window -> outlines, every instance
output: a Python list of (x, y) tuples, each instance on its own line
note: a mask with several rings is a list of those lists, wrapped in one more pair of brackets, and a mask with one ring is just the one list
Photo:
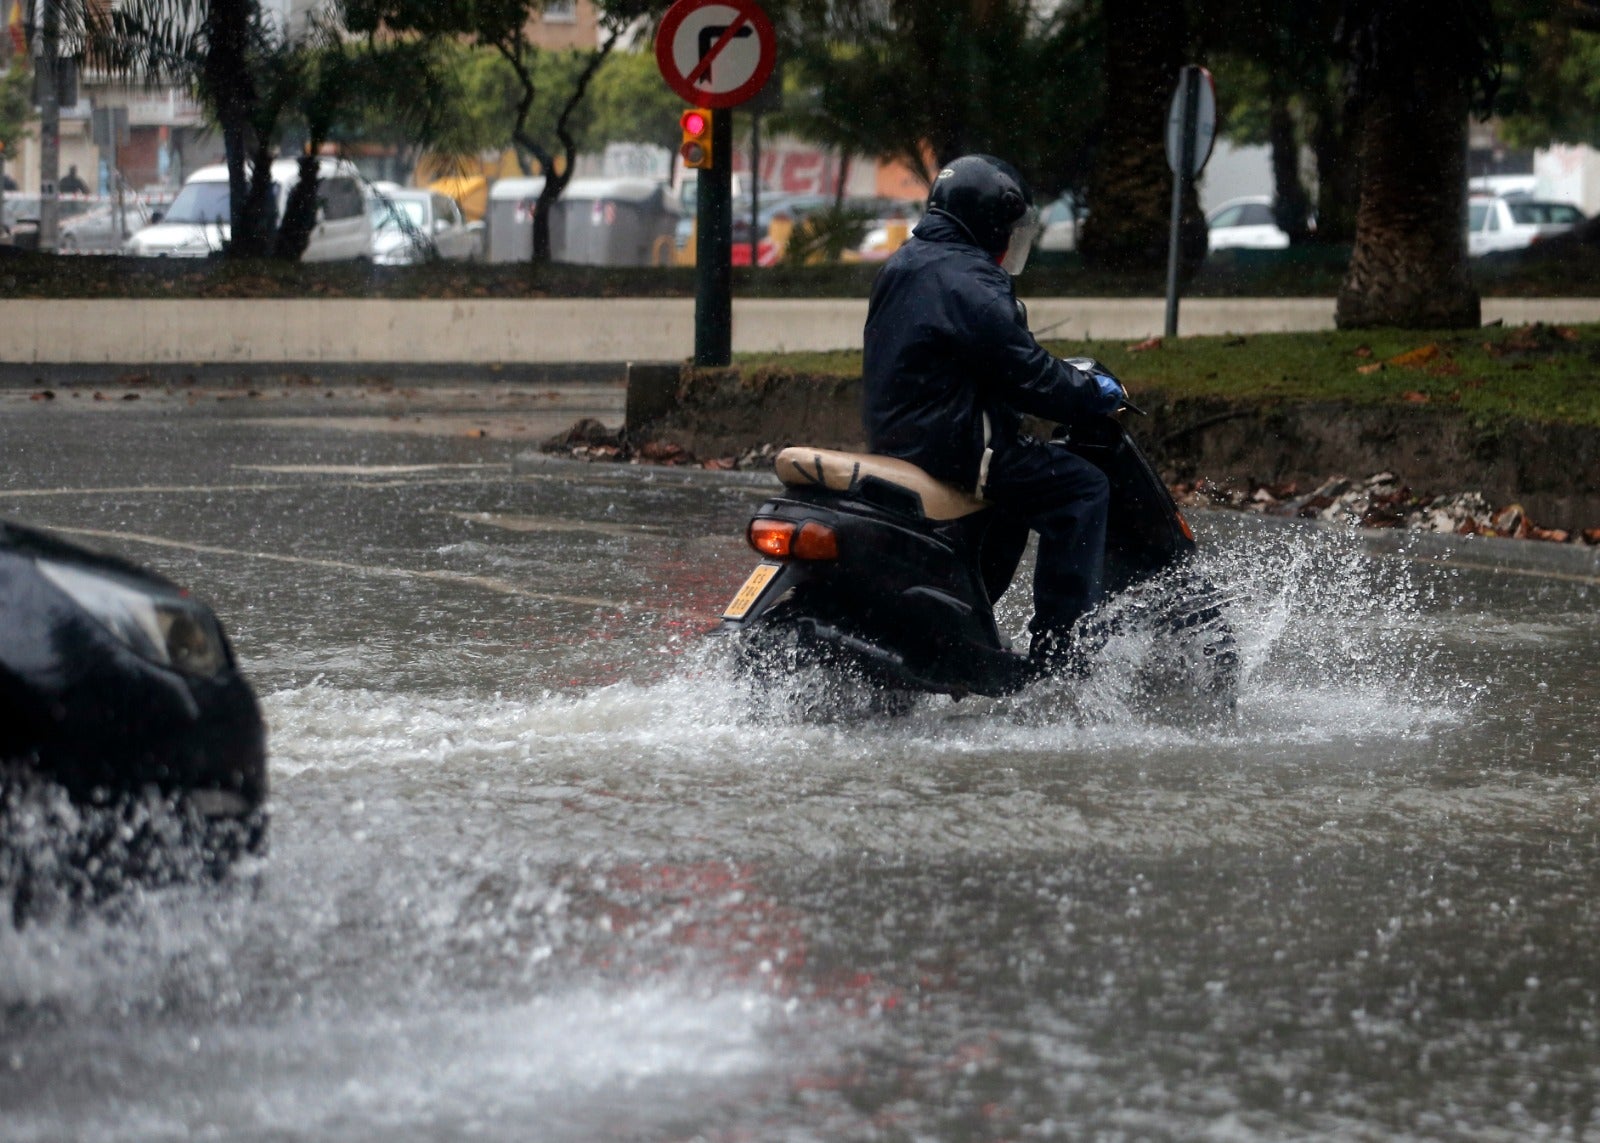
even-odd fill
[(354, 179), (339, 177), (319, 181), (317, 193), (319, 204), (323, 210), (325, 219), (331, 221), (356, 217), (364, 212), (364, 203), (359, 187)]
[(455, 203), (452, 199), (441, 195), (436, 195), (432, 197), (433, 212), (435, 224), (442, 222), (448, 226), (453, 227), (459, 224), (459, 220)]
[(576, 23), (576, 0), (549, 0), (543, 7), (543, 18), (545, 22), (554, 23)]
[(1264, 204), (1253, 203), (1244, 205), (1241, 209), (1241, 214), (1237, 225), (1245, 225), (1254, 226), (1265, 225), (1269, 226), (1274, 225), (1274, 219), (1270, 207)]
[(1469, 216), (1468, 229), (1472, 232), (1483, 230), (1489, 213), (1488, 204), (1480, 203), (1471, 203), (1469, 207)]
[(1222, 211), (1212, 218), (1210, 223), (1211, 227), (1223, 228), (1235, 226), (1240, 224), (1240, 218), (1244, 208), (1240, 206), (1233, 206)]

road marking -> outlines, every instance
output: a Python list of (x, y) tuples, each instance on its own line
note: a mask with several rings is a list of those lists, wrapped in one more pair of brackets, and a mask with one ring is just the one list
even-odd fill
[(70, 487), (0, 490), (0, 500), (10, 497), (27, 498), (55, 496), (153, 494), (199, 494), (212, 495), (220, 493), (275, 491), (303, 491), (307, 489), (346, 488), (376, 489), (425, 485), (482, 484), (481, 480), (473, 477), (440, 477), (416, 480), (355, 480), (320, 483), (282, 481), (273, 483), (200, 486), (138, 486)]
[(298, 475), (397, 475), (454, 470), (510, 470), (510, 463), (438, 463), (434, 464), (401, 464), (379, 465), (330, 464), (276, 465), (233, 465), (236, 470)]
[(485, 524), (514, 532), (528, 533), (535, 532), (586, 533), (625, 537), (642, 534), (672, 535), (676, 530), (668, 526), (639, 524), (626, 524), (592, 521), (570, 520), (501, 513), (435, 509), (434, 511), (471, 523)]
[(213, 555), (323, 568), (390, 578), (428, 580), (475, 587), (505, 595), (576, 605), (625, 610), (628, 605), (610, 599), (533, 591), (521, 585), (497, 578), (441, 570), (433, 571), (356, 564), (346, 561), (248, 551), (136, 533), (97, 529), (62, 527), (49, 527), (50, 531), (71, 535), (114, 540)]

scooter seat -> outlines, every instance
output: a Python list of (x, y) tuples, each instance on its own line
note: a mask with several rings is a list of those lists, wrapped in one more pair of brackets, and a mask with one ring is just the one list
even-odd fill
[(776, 474), (785, 485), (797, 488), (821, 487), (840, 492), (850, 492), (863, 477), (874, 477), (915, 493), (921, 501), (924, 516), (931, 520), (950, 520), (970, 515), (987, 507), (986, 502), (969, 493), (935, 479), (919, 467), (907, 461), (889, 457), (794, 446), (778, 452), (774, 464)]

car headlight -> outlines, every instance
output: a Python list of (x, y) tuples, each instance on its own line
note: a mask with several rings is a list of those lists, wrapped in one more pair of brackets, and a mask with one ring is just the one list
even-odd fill
[(41, 573), (131, 649), (152, 662), (204, 678), (217, 674), (228, 662), (220, 631), (211, 615), (189, 601), (153, 595), (122, 582), (72, 565), (42, 559), (35, 561)]

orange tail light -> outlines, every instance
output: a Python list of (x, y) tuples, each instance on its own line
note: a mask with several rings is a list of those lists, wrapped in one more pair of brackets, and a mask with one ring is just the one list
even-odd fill
[(794, 558), (812, 560), (829, 560), (838, 558), (838, 547), (836, 534), (831, 528), (813, 521), (798, 525), (790, 521), (768, 518), (756, 518), (750, 522), (747, 536), (749, 543), (760, 554), (775, 558)]

